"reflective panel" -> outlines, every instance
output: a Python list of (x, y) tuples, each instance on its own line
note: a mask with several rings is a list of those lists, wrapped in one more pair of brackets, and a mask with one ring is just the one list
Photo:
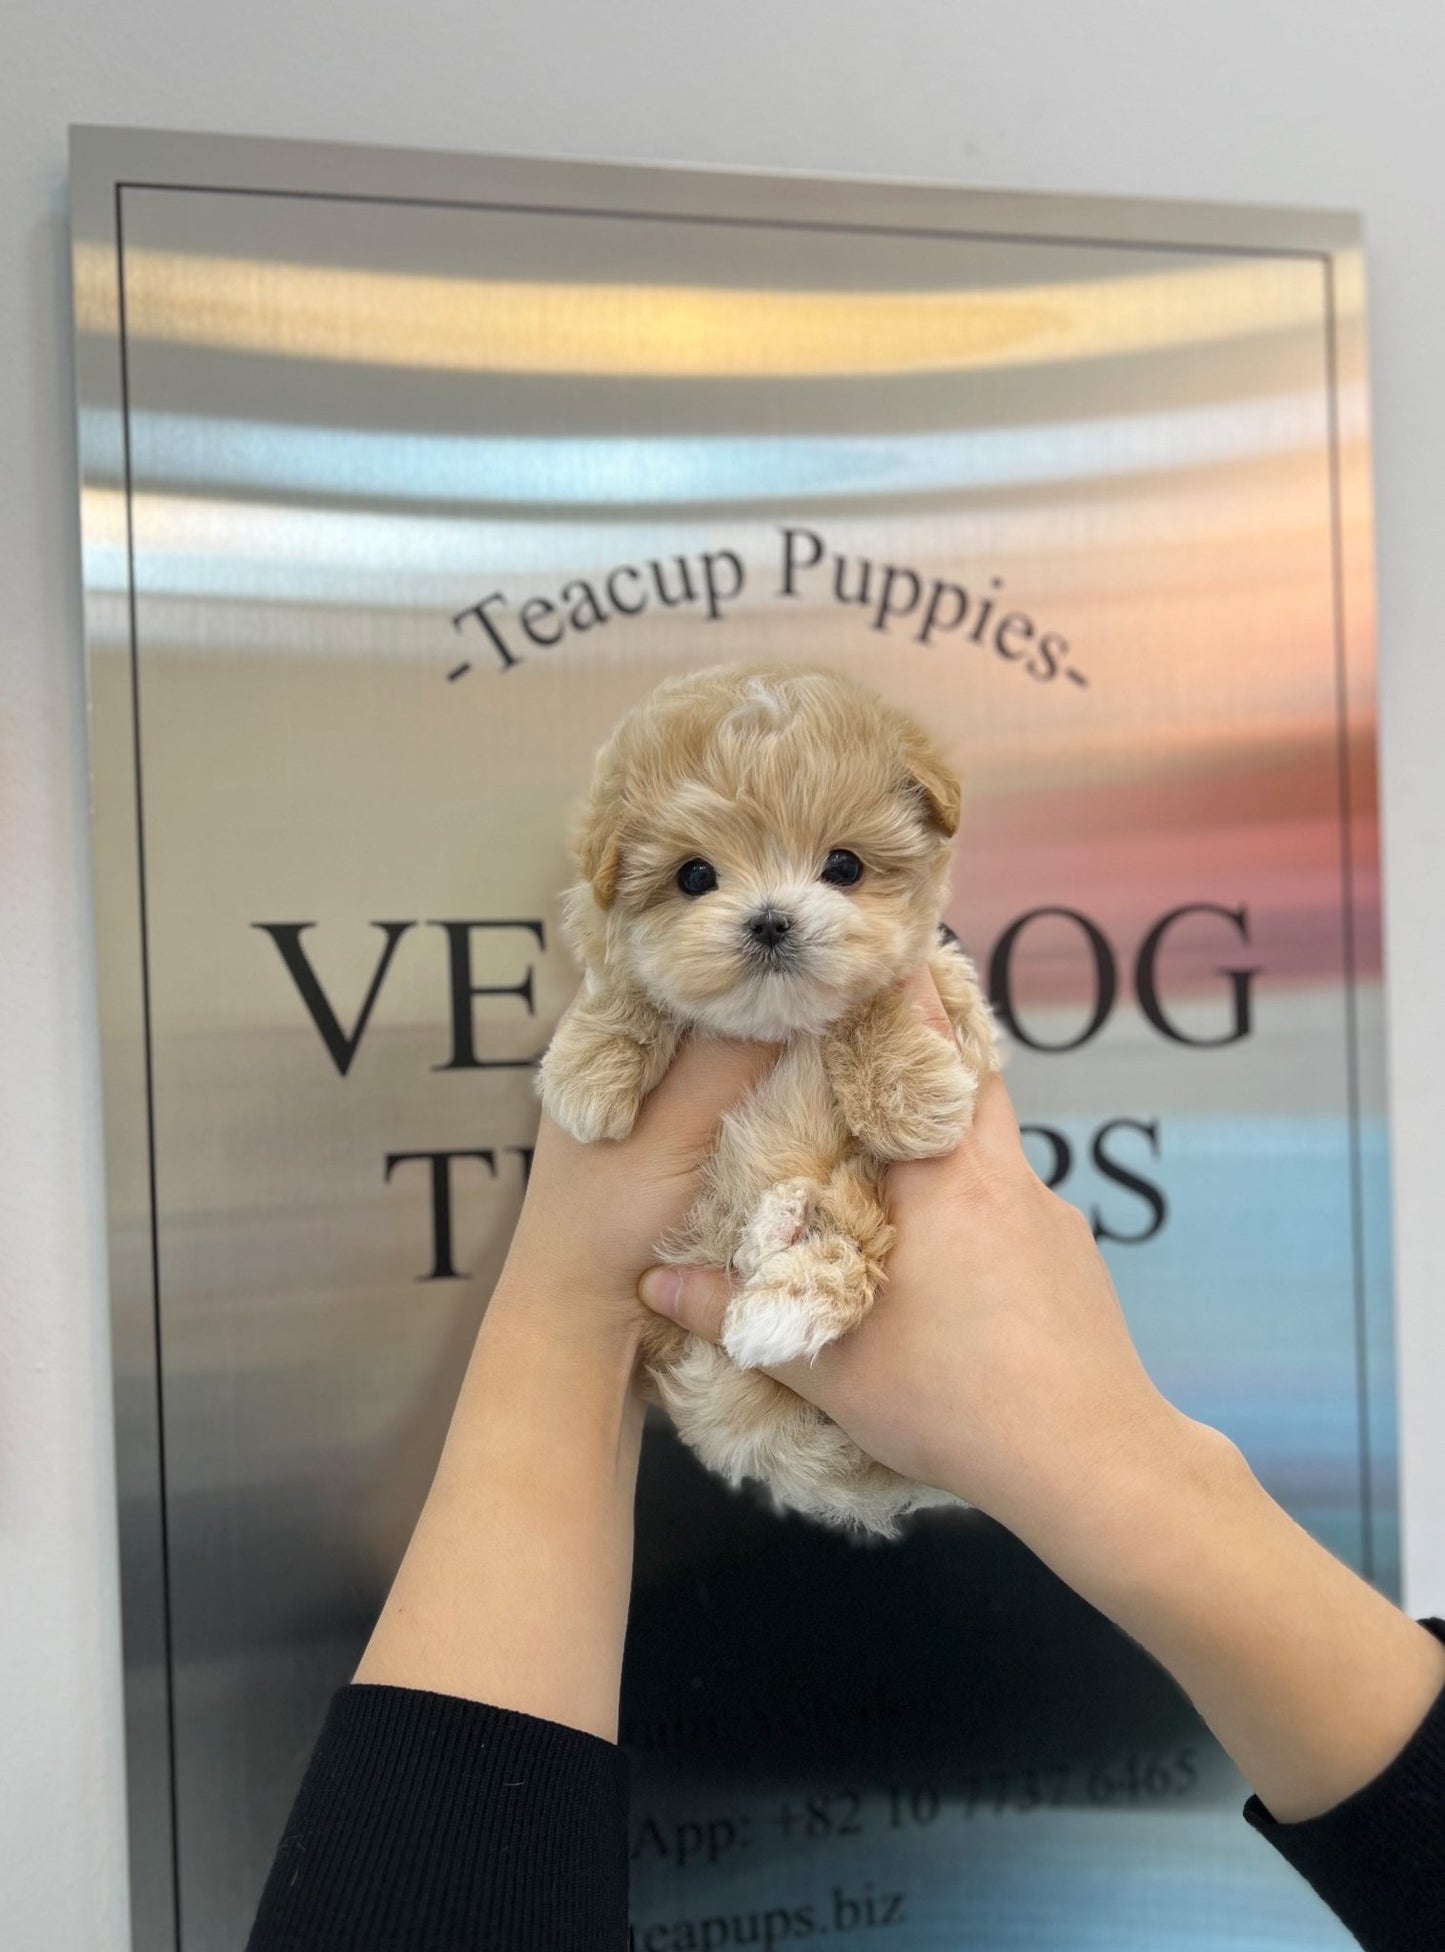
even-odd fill
[[(75, 273), (138, 1946), (196, 1951), (239, 1944), (330, 1691), (348, 1677), (424, 1494), (464, 1358), (515, 1219), (536, 1121), (531, 1068), (575, 982), (557, 934), (566, 813), (611, 722), (665, 673), (723, 659), (821, 660), (855, 672), (927, 719), (957, 756), (969, 789), (951, 913), (1013, 1035), (1012, 1084), (1038, 1168), (1093, 1218), (1151, 1371), (1183, 1408), (1226, 1429), (1300, 1521), (1390, 1590), (1396, 1574), (1380, 988), (1367, 412), (1358, 232), (1344, 217), (525, 163), (88, 130), (74, 151)], [(719, 1489), (659, 1426), (646, 1444), (624, 1734), (635, 1754), (634, 1939), (643, 1952), (840, 1940), (901, 1951), (1327, 1947), (1344, 1935), (1238, 1819), (1243, 1787), (1169, 1683), (1000, 1531), (971, 1513), (927, 1516), (900, 1545), (866, 1550)]]

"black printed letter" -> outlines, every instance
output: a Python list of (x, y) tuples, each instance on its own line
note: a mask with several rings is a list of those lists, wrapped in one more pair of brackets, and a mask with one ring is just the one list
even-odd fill
[(370, 923), (384, 932), (386, 943), (351, 1034), (348, 1038), (320, 986), (299, 939), (315, 923), (257, 923), (250, 925), (268, 934), (274, 942), (339, 1073), (345, 1077), (354, 1058), (396, 948), (403, 935), (416, 925), (414, 920)]
[(472, 978), (471, 955), (471, 931), (479, 929), (519, 929), (529, 931), (545, 951), (543, 923), (538, 920), (460, 920), (429, 923), (445, 931), (448, 938), (452, 1027), (452, 1055), (446, 1063), (431, 1067), (437, 1071), (486, 1068), (528, 1068), (537, 1062), (537, 1057), (483, 1060), (476, 1057), (472, 999), (482, 995), (517, 996), (524, 1000), (528, 1016), (535, 1014), (532, 964), (528, 964), (522, 981), (512, 986), (475, 985)]

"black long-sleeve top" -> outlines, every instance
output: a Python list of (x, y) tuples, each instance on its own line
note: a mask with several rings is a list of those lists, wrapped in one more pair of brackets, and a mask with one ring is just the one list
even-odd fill
[[(336, 1695), (271, 1869), (248, 1952), (623, 1952), (627, 1944), (627, 1767), (621, 1750), (593, 1736), (507, 1710), (419, 1691), (353, 1684)], [(1281, 1825), (1252, 1797), (1244, 1816), (1316, 1889), (1368, 1952), (1445, 1952), (1445, 1695), (1444, 1690), (1420, 1728), (1385, 1772), (1335, 1808), (1309, 1821)], [(1445, 1623), (1425, 1623), (1445, 1641)]]

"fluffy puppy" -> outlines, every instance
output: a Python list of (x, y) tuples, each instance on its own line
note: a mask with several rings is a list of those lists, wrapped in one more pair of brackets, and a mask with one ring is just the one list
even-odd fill
[[(585, 993), (561, 1023), (540, 1068), (539, 1089), (549, 1115), (583, 1142), (623, 1138), (688, 1031), (782, 1043), (776, 1068), (725, 1120), (692, 1212), (657, 1249), (661, 1261), (727, 1268), (736, 1283), (719, 1349), (662, 1320), (648, 1320), (644, 1345), (646, 1373), (686, 1443), (728, 1481), (762, 1480), (782, 1508), (888, 1535), (905, 1511), (948, 1500), (871, 1460), (832, 1422), (760, 1368), (816, 1353), (861, 1321), (877, 1294), (892, 1236), (881, 1181), (888, 1163), (948, 1153), (967, 1129), (980, 1077), (998, 1063), (989, 1012), (967, 958), (939, 935), (961, 788), (943, 758), (917, 724), (855, 681), (818, 669), (717, 668), (664, 683), (623, 719), (601, 752), (575, 837), (582, 879), (566, 896), (566, 934), (585, 971)], [(927, 960), (956, 1033), (951, 1045), (924, 1025), (897, 986)]]

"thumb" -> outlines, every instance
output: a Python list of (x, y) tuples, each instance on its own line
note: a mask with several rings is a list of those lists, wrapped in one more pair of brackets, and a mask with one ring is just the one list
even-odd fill
[(724, 1315), (731, 1296), (731, 1287), (726, 1273), (721, 1269), (669, 1267), (650, 1268), (641, 1278), (638, 1292), (645, 1305), (656, 1314), (673, 1320), (689, 1332), (713, 1343), (721, 1342)]
[(927, 962), (919, 966), (903, 984), (903, 992), (912, 1002), (929, 1027), (951, 1042), (954, 1036), (953, 1026), (944, 1007), (936, 982)]

